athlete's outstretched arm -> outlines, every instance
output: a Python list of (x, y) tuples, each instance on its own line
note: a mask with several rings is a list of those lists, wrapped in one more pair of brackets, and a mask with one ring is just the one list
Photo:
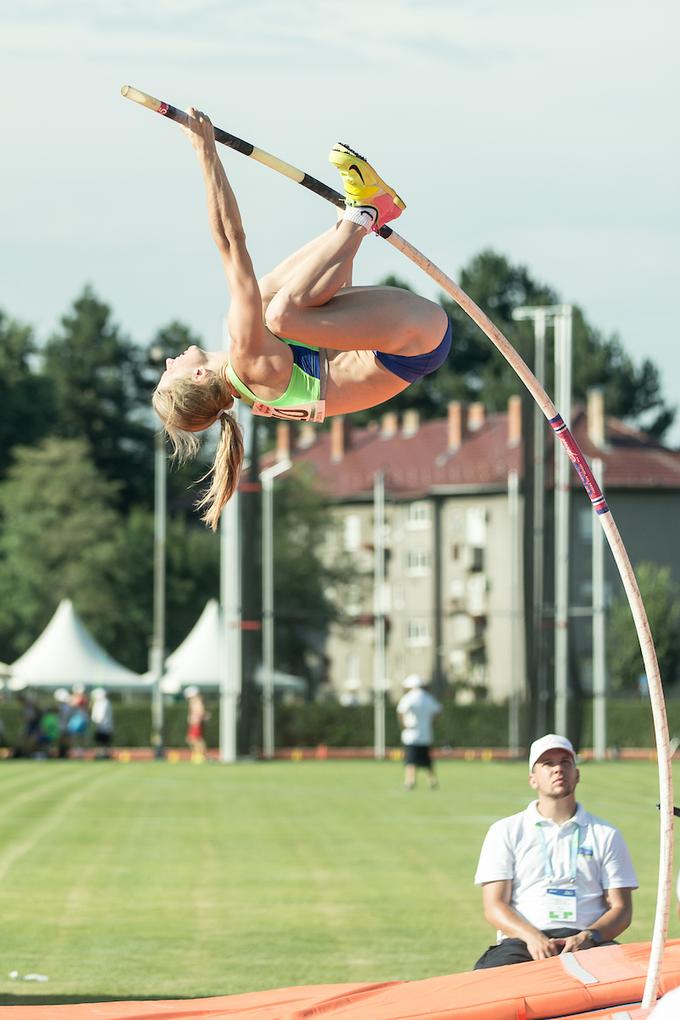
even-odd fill
[(204, 179), (208, 208), (208, 215), (212, 236), (219, 251), (232, 300), (229, 317), (229, 326), (232, 342), (257, 348), (263, 336), (261, 297), (251, 258), (246, 246), (245, 233), (237, 201), (216, 150), (213, 127), (208, 116), (190, 106), (188, 111), (189, 121), (184, 131), (188, 135), (197, 154)]

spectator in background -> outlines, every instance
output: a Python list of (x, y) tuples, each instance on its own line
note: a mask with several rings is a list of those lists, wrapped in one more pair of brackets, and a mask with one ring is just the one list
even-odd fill
[(19, 755), (33, 756), (37, 752), (40, 738), (40, 722), (42, 715), (42, 710), (35, 695), (27, 688), (18, 693), (18, 699), (22, 707), (23, 727), (23, 737), (21, 747), (16, 749)]
[(70, 750), (71, 742), (68, 726), (72, 711), (71, 700), (69, 692), (64, 688), (57, 688), (54, 693), (54, 698), (58, 707), (59, 728), (58, 755), (59, 758), (68, 758)]
[(53, 757), (58, 751), (60, 735), (60, 721), (59, 717), (58, 706), (50, 704), (42, 714), (40, 722), (40, 757)]
[(111, 757), (110, 749), (113, 737), (113, 709), (105, 689), (99, 687), (92, 690), (91, 699), (90, 717), (94, 728), (94, 738), (97, 750), (94, 756), (98, 759), (107, 759)]
[(195, 686), (189, 686), (184, 690), (184, 695), (187, 700), (187, 742), (191, 750), (193, 759), (202, 760), (205, 756), (206, 751), (205, 732), (205, 724), (209, 718), (199, 689)]
[(67, 731), (69, 735), (75, 757), (82, 758), (84, 753), (84, 744), (89, 724), (88, 703), (84, 685), (80, 683), (74, 683), (71, 688), (70, 703), (71, 712), (67, 725)]
[(427, 769), (429, 789), (437, 789), (437, 781), (431, 755), (431, 748), (433, 741), (433, 718), (442, 710), (440, 703), (425, 690), (426, 682), (420, 675), (412, 674), (402, 682), (406, 692), (397, 704), (396, 710), (402, 731), (401, 736), (405, 761), (405, 788), (410, 791), (416, 787), (416, 774), (418, 767)]

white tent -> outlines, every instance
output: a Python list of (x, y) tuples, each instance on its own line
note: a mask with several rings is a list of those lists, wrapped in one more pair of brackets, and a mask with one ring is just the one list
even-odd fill
[[(222, 638), (220, 612), (217, 600), (210, 598), (193, 628), (184, 640), (166, 660), (166, 669), (161, 682), (162, 692), (170, 694), (176, 693), (184, 686), (195, 685), (203, 689), (215, 689), (220, 686), (222, 673), (222, 659), (225, 644)], [(274, 685), (276, 689), (303, 693), (306, 689), (306, 683), (302, 678), (281, 672), (274, 671)], [(258, 686), (263, 684), (263, 666), (258, 666), (255, 677)]]
[(119, 664), (98, 644), (85, 627), (69, 599), (63, 599), (46, 628), (25, 653), (10, 665), (10, 687), (16, 691), (27, 686), (38, 687), (58, 687), (81, 683), (87, 687), (101, 686), (120, 689), (147, 689), (149, 685), (147, 680)]

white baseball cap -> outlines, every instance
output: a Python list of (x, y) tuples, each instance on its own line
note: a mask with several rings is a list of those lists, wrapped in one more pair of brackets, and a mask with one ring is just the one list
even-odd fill
[(555, 734), (547, 734), (533, 742), (530, 749), (529, 758), (529, 766), (531, 772), (538, 760), (545, 752), (555, 749), (561, 749), (567, 751), (575, 760), (575, 752), (572, 744), (566, 737)]
[(184, 691), (184, 698), (190, 698), (199, 695), (199, 688), (192, 685), (187, 687)]
[(410, 674), (403, 682), (403, 687), (410, 689), (419, 688), (426, 685), (426, 681), (419, 675), (415, 674)]

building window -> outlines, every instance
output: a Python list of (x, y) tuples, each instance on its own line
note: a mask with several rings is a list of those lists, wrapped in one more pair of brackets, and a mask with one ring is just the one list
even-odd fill
[(361, 547), (361, 518), (359, 514), (347, 514), (344, 519), (344, 549), (348, 552), (358, 552)]
[(430, 523), (430, 509), (429, 504), (425, 501), (419, 501), (409, 504), (407, 516), (407, 526), (411, 529), (423, 529), (428, 527)]
[(578, 519), (579, 529), (579, 538), (586, 544), (592, 544), (593, 530), (593, 522), (595, 518), (595, 514), (589, 506), (580, 510)]
[(418, 619), (410, 619), (407, 624), (406, 644), (410, 647), (421, 647), (429, 645), (431, 641), (428, 620)]
[(462, 532), (464, 529), (464, 525), (465, 519), (463, 511), (459, 509), (455, 509), (450, 512), (449, 516), (450, 530), (455, 533)]
[(406, 556), (406, 573), (412, 576), (424, 576), (430, 574), (430, 556), (428, 551), (423, 549), (408, 549)]
[(468, 564), (470, 572), (480, 572), (484, 570), (484, 549), (477, 546), (469, 549), (469, 560)]
[(487, 581), (485, 576), (481, 574), (475, 574), (469, 579), (467, 587), (467, 602), (466, 607), (471, 616), (481, 616), (485, 614), (487, 610)]
[(466, 522), (466, 526), (468, 544), (475, 547), (483, 547), (486, 545), (487, 523), (487, 515), (484, 507), (472, 507), (467, 510)]
[(348, 586), (346, 594), (345, 611), (349, 616), (356, 617), (361, 613), (362, 605), (362, 594), (360, 586), (352, 584)]

